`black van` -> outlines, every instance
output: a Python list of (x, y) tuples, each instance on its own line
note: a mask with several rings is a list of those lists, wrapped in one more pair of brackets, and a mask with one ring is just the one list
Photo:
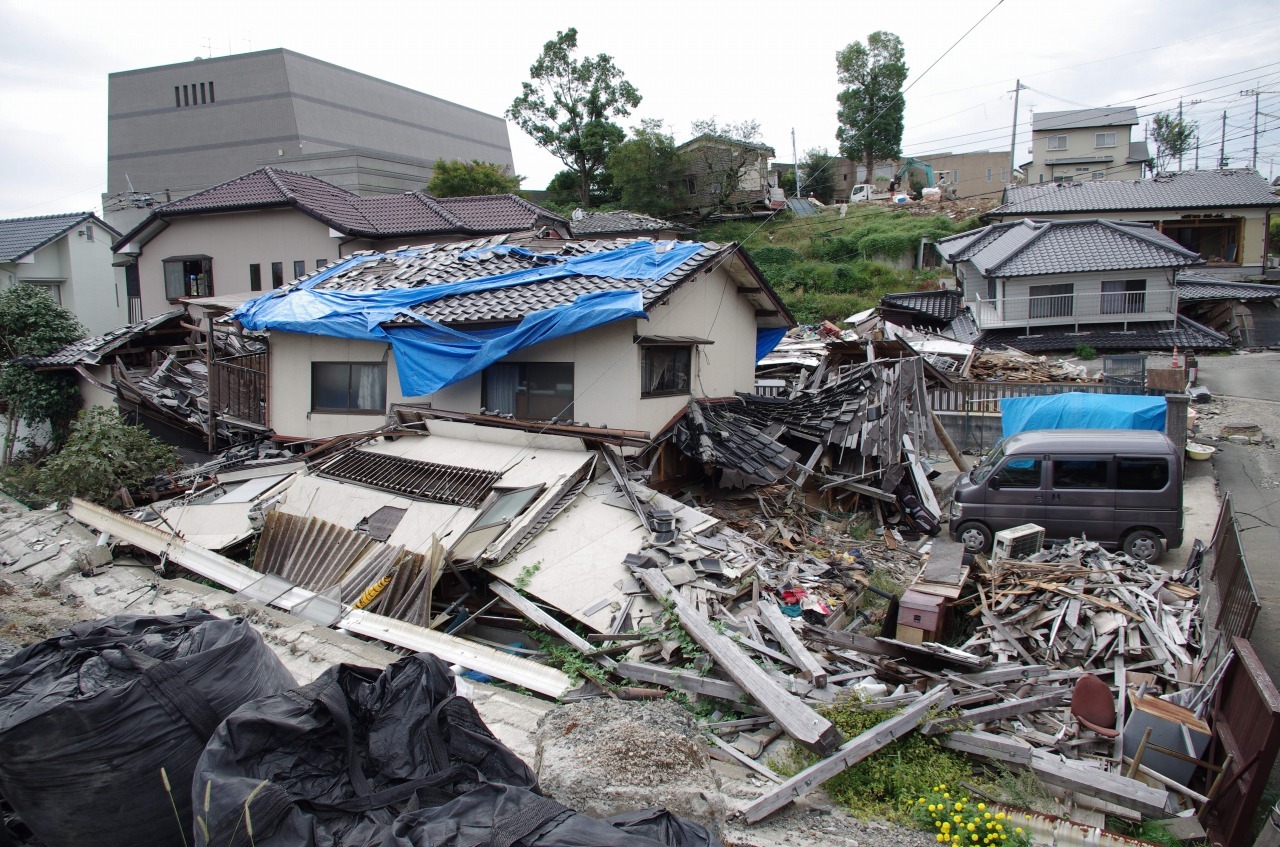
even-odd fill
[(1141, 430), (1067, 429), (1027, 431), (1008, 437), (956, 484), (949, 517), (950, 537), (974, 552), (990, 552), (995, 532), (1030, 522), (1044, 528), (1047, 541), (1082, 536), (1147, 562), (1156, 561), (1166, 548), (1181, 546), (1183, 534), (1183, 493), (1180, 458), (1176, 446), (1161, 432)]

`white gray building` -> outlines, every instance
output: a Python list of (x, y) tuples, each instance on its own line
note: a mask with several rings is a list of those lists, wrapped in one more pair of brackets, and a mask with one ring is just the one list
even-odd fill
[(266, 50), (109, 74), (108, 133), (108, 186), (103, 198), (106, 217), (122, 232), (143, 219), (147, 205), (178, 199), (267, 165), (306, 173), (361, 196), (402, 193), (425, 187), (437, 159), (483, 160), (511, 169), (513, 161), (505, 119), (284, 49)]

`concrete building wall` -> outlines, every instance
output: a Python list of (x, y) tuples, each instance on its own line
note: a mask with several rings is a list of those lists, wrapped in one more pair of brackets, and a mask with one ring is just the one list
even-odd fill
[(948, 153), (917, 157), (921, 161), (928, 163), (934, 170), (936, 185), (954, 187), (958, 199), (985, 197), (998, 200), (1010, 178), (1010, 158), (1007, 151), (976, 151), (963, 153)]
[(104, 199), (109, 210), (118, 205), (108, 199), (128, 190), (127, 173), (135, 190), (154, 195), (158, 201), (178, 198), (236, 177), (265, 164), (278, 164), (337, 154), (359, 157), (363, 167), (353, 169), (350, 162), (336, 166), (345, 173), (346, 182), (335, 182), (358, 192), (382, 193), (422, 187), (436, 158), (480, 159), (511, 167), (513, 162), (504, 119), (283, 49), (275, 49), (110, 74), (108, 82), (108, 185)]
[[(677, 290), (671, 304), (655, 307), (649, 320), (619, 322), (517, 351), (504, 362), (572, 362), (574, 366), (574, 420), (593, 424), (656, 432), (694, 397), (730, 396), (736, 391), (753, 390), (756, 318), (754, 308), (737, 290), (737, 283), (720, 269)], [(483, 405), (483, 375), (474, 375), (428, 396), (407, 397), (402, 394), (395, 361), (386, 344), (274, 332), (271, 339), (270, 424), (279, 436), (294, 438), (316, 438), (372, 429), (382, 423), (378, 415), (331, 415), (311, 412), (311, 362), (387, 362), (387, 403), (401, 402), (430, 403), (436, 408), (477, 413)], [(635, 335), (677, 335), (708, 338), (716, 343), (695, 347), (690, 394), (641, 398), (642, 348), (634, 343)]]
[[(1107, 126), (1107, 127), (1043, 130), (1035, 132), (1032, 139), (1032, 162), (1027, 168), (1027, 184), (1052, 181), (1056, 178), (1070, 177), (1074, 182), (1092, 179), (1094, 173), (1102, 173), (1101, 179), (1142, 179), (1142, 164), (1126, 164), (1133, 126)], [(1095, 133), (1112, 133), (1116, 135), (1115, 147), (1096, 147)], [(1110, 156), (1110, 161), (1079, 163), (1056, 163), (1056, 160), (1088, 157), (1105, 158)], [(1067, 136), (1066, 149), (1049, 149), (1049, 138)]]

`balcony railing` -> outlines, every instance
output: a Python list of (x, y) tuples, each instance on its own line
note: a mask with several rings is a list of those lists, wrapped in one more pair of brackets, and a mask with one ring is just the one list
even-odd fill
[(1112, 323), (1125, 324), (1136, 321), (1173, 320), (1176, 316), (1177, 302), (1176, 291), (1169, 289), (1143, 291), (1056, 293), (1036, 296), (1008, 297), (991, 301), (978, 295), (966, 298), (981, 329), (1019, 327)]

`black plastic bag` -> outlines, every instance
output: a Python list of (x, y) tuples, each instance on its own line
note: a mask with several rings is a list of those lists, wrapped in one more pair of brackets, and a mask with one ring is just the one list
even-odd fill
[(192, 825), (190, 798), (194, 765), (220, 721), (248, 700), (285, 691), (297, 684), (289, 672), (244, 619), (223, 619), (195, 609), (173, 616), (119, 616), (74, 625), (68, 632), (25, 648), (0, 665), (0, 791), (37, 838), (52, 847), (166, 845), (182, 846)]
[[(333, 667), (313, 683), (290, 693), (249, 703), (223, 722), (199, 761), (193, 785), (196, 847), (390, 847), (539, 844), (651, 847), (665, 843), (686, 847), (712, 847), (716, 843), (695, 824), (674, 825), (659, 812), (644, 814), (626, 823), (636, 834), (577, 813), (540, 795), (530, 768), (489, 732), (470, 701), (456, 696), (453, 677), (445, 663), (427, 653), (401, 659), (383, 671), (347, 665)], [(686, 832), (702, 832), (706, 840), (659, 841), (647, 833)]]

